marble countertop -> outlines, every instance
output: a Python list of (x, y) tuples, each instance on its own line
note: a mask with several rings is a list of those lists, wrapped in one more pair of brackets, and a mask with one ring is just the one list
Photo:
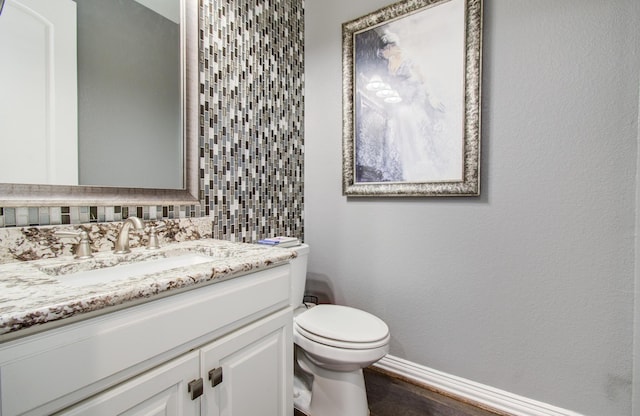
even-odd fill
[[(59, 324), (61, 320), (86, 316), (93, 316), (97, 313), (111, 311), (118, 307), (124, 307), (192, 288), (225, 280), (287, 262), (296, 256), (295, 251), (288, 249), (210, 239), (202, 239), (168, 244), (158, 250), (134, 249), (129, 254), (115, 255), (110, 252), (96, 252), (93, 258), (85, 260), (75, 260), (70, 256), (0, 264), (0, 342), (47, 329)], [(195, 265), (186, 266), (156, 273), (102, 283), (79, 286), (65, 284), (64, 279), (75, 272), (111, 266), (132, 263), (143, 260), (175, 256), (183, 253), (200, 253), (211, 257), (211, 261)]]

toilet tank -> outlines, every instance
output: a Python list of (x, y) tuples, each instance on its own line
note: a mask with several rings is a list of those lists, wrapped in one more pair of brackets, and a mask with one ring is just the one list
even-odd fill
[(302, 244), (302, 245), (290, 248), (297, 252), (297, 257), (290, 262), (291, 266), (291, 305), (295, 308), (302, 305), (303, 301), (306, 279), (308, 254), (310, 250), (308, 244)]

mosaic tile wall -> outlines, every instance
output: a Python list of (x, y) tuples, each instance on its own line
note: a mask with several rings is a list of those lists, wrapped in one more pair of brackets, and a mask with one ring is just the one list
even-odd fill
[(213, 1), (203, 1), (203, 18), (200, 23), (201, 37), (201, 106), (200, 110), (204, 147), (201, 151), (201, 187), (204, 191), (204, 211), (217, 218), (214, 228), (214, 235), (227, 236), (231, 239), (247, 239), (251, 241), (268, 234), (302, 235), (303, 189), (303, 75), (303, 2), (299, 0), (242, 0)]
[(132, 215), (148, 220), (172, 219), (210, 216), (213, 222), (213, 237), (234, 241), (254, 241), (266, 236), (281, 235), (303, 236), (303, 184), (304, 180), (303, 101), (304, 74), (303, 57), (304, 10), (303, 0), (200, 0), (200, 204), (191, 206), (112, 206), (0, 208), (0, 227), (18, 227), (117, 221)]

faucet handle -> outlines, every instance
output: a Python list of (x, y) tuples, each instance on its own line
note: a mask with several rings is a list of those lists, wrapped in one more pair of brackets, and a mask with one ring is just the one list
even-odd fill
[(74, 254), (74, 258), (79, 259), (86, 259), (94, 257), (91, 250), (89, 237), (87, 232), (83, 230), (68, 231), (66, 230), (61, 230), (54, 233), (55, 236), (64, 237), (71, 237), (80, 238)]
[(153, 227), (150, 228), (149, 233), (149, 240), (147, 248), (149, 250), (159, 249), (160, 247), (157, 232), (162, 230), (166, 228), (166, 224), (160, 224), (160, 225)]

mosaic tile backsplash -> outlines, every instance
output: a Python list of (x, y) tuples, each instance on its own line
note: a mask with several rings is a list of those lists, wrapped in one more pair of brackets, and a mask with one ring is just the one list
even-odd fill
[(303, 238), (304, 133), (303, 129), (304, 71), (303, 59), (304, 7), (303, 0), (200, 0), (200, 162), (200, 204), (189, 206), (90, 206), (0, 208), (0, 228), (115, 222), (134, 215), (147, 220), (158, 220), (209, 217), (213, 225), (212, 237), (234, 241), (255, 241), (266, 236), (289, 235)]

